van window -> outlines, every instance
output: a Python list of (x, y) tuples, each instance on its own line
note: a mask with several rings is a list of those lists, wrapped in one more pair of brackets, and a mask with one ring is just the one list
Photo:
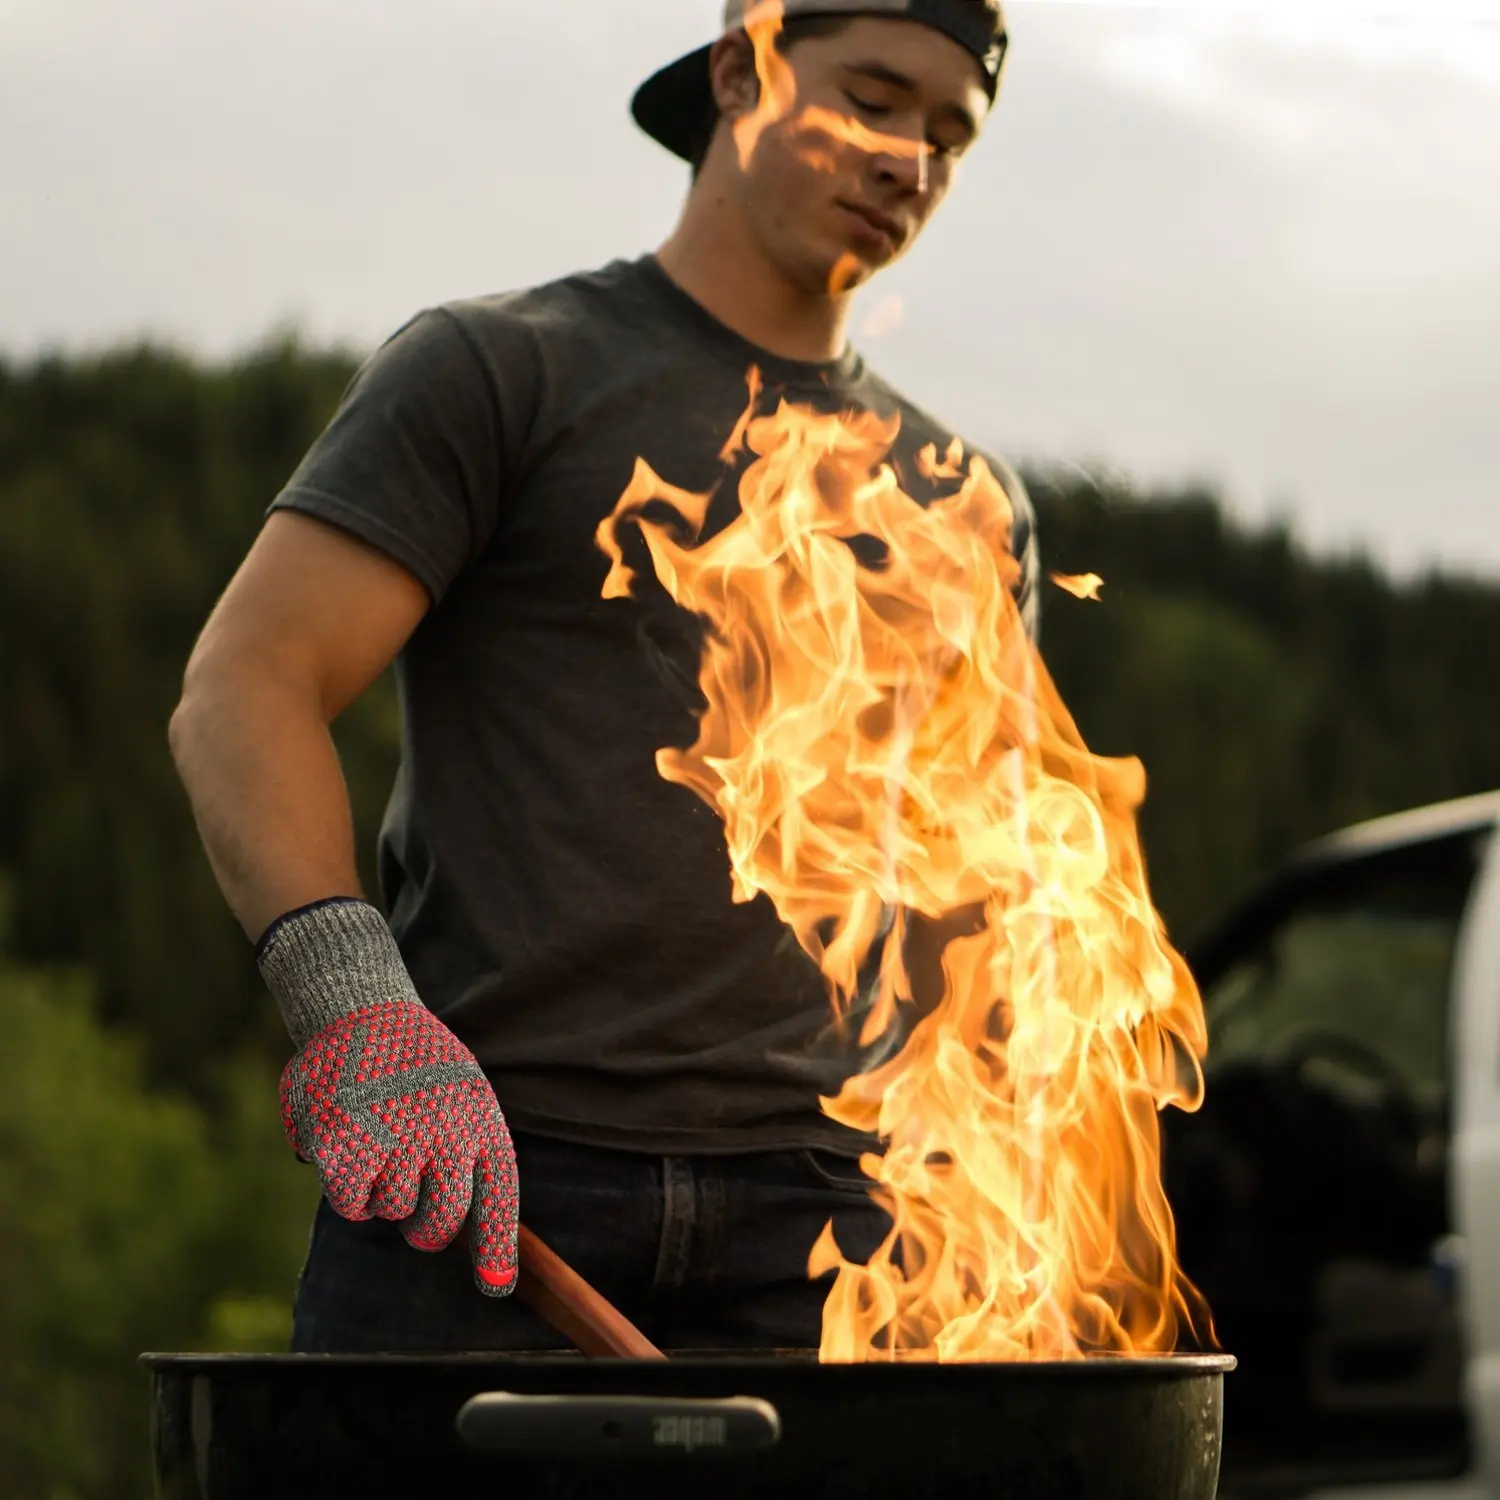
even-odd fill
[(1383, 1073), (1426, 1112), (1442, 1112), (1447, 1102), (1450, 985), (1457, 941), (1482, 850), (1482, 840), (1469, 836), (1385, 854), (1329, 870), (1314, 878), (1228, 970), (1210, 982), (1205, 996), (1212, 1040), (1211, 1067), (1247, 1059), (1306, 1054), (1328, 1087), (1357, 1091)]

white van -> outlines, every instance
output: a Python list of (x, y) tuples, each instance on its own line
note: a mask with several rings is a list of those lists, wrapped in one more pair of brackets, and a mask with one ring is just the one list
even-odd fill
[(1220, 1340), (1242, 1363), (1227, 1385), (1223, 1495), (1234, 1500), (1317, 1495), (1322, 1500), (1500, 1500), (1500, 837), (1500, 793), (1387, 818), (1320, 841), (1258, 890), (1189, 956), (1202, 984), (1212, 1039), (1205, 1106), (1199, 1115), (1166, 1117), (1166, 1170), (1185, 1266), (1213, 1305)]

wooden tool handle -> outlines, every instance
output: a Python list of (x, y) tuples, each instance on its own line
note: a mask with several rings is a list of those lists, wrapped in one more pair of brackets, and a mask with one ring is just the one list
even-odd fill
[(538, 1238), (523, 1226), (519, 1232), (520, 1271), (515, 1295), (586, 1355), (607, 1358), (661, 1360), (667, 1357), (621, 1313)]

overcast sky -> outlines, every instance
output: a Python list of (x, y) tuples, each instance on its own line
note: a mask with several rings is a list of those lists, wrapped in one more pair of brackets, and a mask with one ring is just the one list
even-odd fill
[[(1032, 2), (1010, 5), (1013, 55), (996, 120), (922, 247), (864, 296), (861, 344), (888, 376), (972, 437), (1020, 456), (1101, 461), (1146, 479), (1216, 478), (1244, 516), (1285, 513), (1317, 547), (1364, 546), (1404, 572), (1433, 563), (1500, 577), (1500, 21), (1485, 0), (1422, 0), (1420, 22), (1394, 14), (1400, 1), (1263, 3), (1251, 15), (1200, 0), (1183, 9)], [(654, 247), (669, 228), (684, 186), (682, 168), (629, 127), (625, 103), (641, 76), (713, 34), (714, 0), (0, 0), (0, 351), (25, 357), (46, 346), (97, 347), (147, 332), (216, 356), (255, 342), (278, 324), (367, 347), (423, 305), (537, 281)]]

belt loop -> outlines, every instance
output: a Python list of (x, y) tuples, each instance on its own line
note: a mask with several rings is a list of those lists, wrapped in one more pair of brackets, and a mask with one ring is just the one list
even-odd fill
[(689, 1269), (693, 1236), (696, 1220), (696, 1199), (694, 1175), (690, 1159), (665, 1156), (662, 1160), (662, 1191), (663, 1209), (661, 1242), (653, 1285), (655, 1289), (679, 1289), (685, 1284)]

